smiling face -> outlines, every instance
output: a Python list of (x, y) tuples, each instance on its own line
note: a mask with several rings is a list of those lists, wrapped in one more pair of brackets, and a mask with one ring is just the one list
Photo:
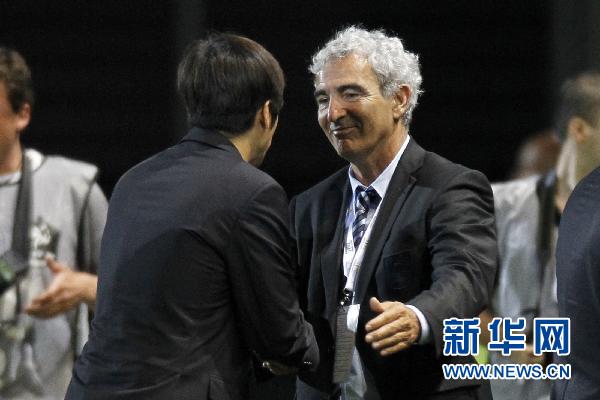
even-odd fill
[(400, 117), (405, 113), (407, 96), (401, 90), (398, 95), (388, 98), (383, 96), (376, 74), (366, 59), (353, 53), (343, 58), (330, 61), (315, 78), (315, 97), (318, 107), (318, 121), (329, 141), (340, 156), (354, 165), (380, 159), (391, 160), (399, 149), (406, 133)]

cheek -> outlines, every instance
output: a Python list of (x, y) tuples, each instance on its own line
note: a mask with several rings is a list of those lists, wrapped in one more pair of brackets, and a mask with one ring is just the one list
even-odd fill
[(327, 126), (328, 128), (327, 114), (328, 113), (324, 112), (319, 111), (317, 115), (317, 119), (318, 123), (323, 130), (326, 130)]

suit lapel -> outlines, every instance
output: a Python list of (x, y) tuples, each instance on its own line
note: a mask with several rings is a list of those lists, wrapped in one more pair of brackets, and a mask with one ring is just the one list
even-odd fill
[(409, 143), (397, 166), (391, 179), (372, 231), (363, 259), (361, 268), (359, 270), (355, 291), (355, 302), (359, 304), (363, 302), (369, 283), (381, 256), (381, 252), (392, 227), (406, 199), (416, 182), (413, 173), (422, 166), (425, 151), (411, 138)]
[(322, 206), (317, 223), (320, 228), (320, 239), (321, 243), (320, 260), (323, 282), (325, 288), (326, 306), (326, 316), (331, 322), (337, 306), (340, 284), (343, 274), (341, 266), (342, 266), (344, 235), (344, 228), (346, 216), (346, 206), (349, 201), (349, 184), (347, 176), (347, 170), (343, 169), (335, 179), (333, 184), (324, 193)]

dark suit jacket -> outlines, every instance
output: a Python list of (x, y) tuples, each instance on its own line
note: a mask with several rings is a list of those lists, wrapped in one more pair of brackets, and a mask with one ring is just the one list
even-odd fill
[[(486, 178), (480, 173), (450, 162), (430, 152), (425, 152), (412, 137), (393, 175), (374, 226), (358, 277), (354, 298), (361, 304), (356, 344), (364, 364), (376, 381), (378, 391), (384, 399), (396, 399), (402, 393), (417, 399), (422, 394), (479, 383), (443, 380), (440, 364), (474, 362), (473, 357), (442, 357), (443, 319), (453, 317), (474, 317), (486, 306), (494, 278), (496, 265), (496, 248), (492, 193)], [(291, 204), (293, 234), (297, 244), (297, 260), (302, 272), (307, 298), (303, 300), (307, 318), (313, 324), (321, 352), (321, 364), (318, 373), (300, 375), (303, 381), (326, 392), (336, 390), (331, 384), (333, 357), (333, 343), (336, 306), (343, 286), (342, 257), (345, 213), (352, 196), (346, 167), (294, 199)], [(393, 356), (381, 357), (364, 341), (366, 322), (374, 317), (367, 303), (372, 295), (383, 301), (399, 301), (414, 305), (424, 314), (430, 326), (433, 340), (431, 345), (416, 345)], [(314, 398), (299, 391), (299, 399)]]
[(560, 362), (572, 364), (571, 380), (558, 380), (554, 382), (554, 398), (561, 400), (584, 400), (600, 399), (600, 341), (598, 337), (600, 333), (600, 168), (595, 170), (579, 183), (570, 197), (561, 219), (556, 254), (557, 293), (558, 297), (559, 316), (571, 318), (571, 351), (568, 356), (560, 358)]
[(232, 144), (223, 136), (216, 132), (193, 128), (181, 142), (134, 167), (119, 180), (110, 202), (108, 219), (102, 243), (97, 301), (90, 339), (76, 364), (67, 399), (245, 399), (252, 373), (251, 349), (264, 359), (272, 359), (296, 366), (319, 361), (311, 327), (303, 319), (296, 296), (295, 270), (291, 266), (289, 252), (288, 208), (284, 191), (272, 178), (245, 162)]

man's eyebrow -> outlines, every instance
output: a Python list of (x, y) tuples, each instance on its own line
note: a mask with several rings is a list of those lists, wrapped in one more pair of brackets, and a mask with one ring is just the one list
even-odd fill
[(339, 92), (343, 92), (347, 90), (352, 90), (356, 91), (363, 92), (365, 91), (364, 87), (358, 84), (345, 84), (347, 85), (342, 85), (337, 88), (338, 93)]
[[(360, 92), (365, 92), (365, 91), (364, 87), (358, 84), (346, 84), (340, 86), (336, 88), (336, 91), (341, 93), (347, 90), (352, 90)], [(327, 94), (325, 93), (327, 92), (323, 89), (318, 89), (313, 94), (315, 98), (319, 96)]]

